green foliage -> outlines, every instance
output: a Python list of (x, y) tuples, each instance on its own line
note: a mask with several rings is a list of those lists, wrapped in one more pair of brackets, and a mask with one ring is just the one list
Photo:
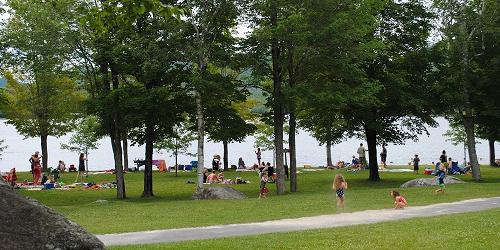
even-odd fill
[[(263, 150), (274, 150), (274, 128), (270, 125), (266, 123), (260, 123), (256, 124), (256, 126), (257, 130), (254, 136), (255, 138), (255, 142), (254, 147), (259, 148)], [(284, 133), (287, 134), (289, 133), (289, 126), (285, 124), (284, 129)], [(283, 140), (284, 145), (285, 144), (289, 142), (286, 140)]]
[(451, 141), (454, 146), (456, 146), (466, 142), (466, 137), (465, 130), (462, 124), (457, 122), (453, 122), (451, 123), (450, 124), (450, 128), (443, 135), (443, 136), (447, 137), (446, 141)]
[(0, 160), (1, 158), (1, 157), (3, 153), (3, 151), (9, 146), (5, 145), (4, 146), (5, 140), (1, 139), (3, 140), (0, 140)]
[(161, 139), (155, 143), (155, 147), (158, 151), (165, 150), (171, 153), (172, 157), (177, 155), (182, 154), (190, 156), (196, 156), (196, 154), (190, 153), (188, 150), (192, 142), (196, 140), (196, 136), (190, 128), (189, 122), (185, 122), (179, 126), (178, 125), (174, 126), (172, 136), (166, 137)]
[(8, 82), (6, 88), (8, 103), (5, 112), (7, 123), (14, 125), (18, 132), (27, 137), (36, 137), (44, 135), (49, 136), (61, 136), (72, 130), (75, 117), (80, 110), (80, 105), (83, 100), (84, 96), (78, 89), (74, 81), (68, 78), (46, 73), (42, 74), (35, 74), (34, 79), (28, 78), (22, 78), (18, 81), (11, 73), (5, 73)]
[(102, 138), (99, 134), (100, 124), (98, 118), (95, 116), (90, 115), (76, 121), (76, 126), (75, 133), (70, 139), (69, 144), (61, 144), (61, 149), (71, 150), (72, 152), (86, 153), (89, 151), (98, 149), (99, 145), (98, 140)]

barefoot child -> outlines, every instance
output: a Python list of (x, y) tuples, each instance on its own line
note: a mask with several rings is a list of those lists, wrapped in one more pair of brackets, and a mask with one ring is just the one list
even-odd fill
[(441, 164), (438, 171), (437, 171), (435, 175), (437, 176), (438, 180), (437, 180), (439, 187), (440, 188), (434, 191), (437, 193), (444, 193), (445, 189), (444, 179), (446, 175), (445, 172), (445, 168), (444, 164)]
[(268, 180), (268, 176), (266, 171), (263, 171), (260, 182), (260, 190), (259, 199), (263, 198), (267, 198), (267, 194), (269, 191), (267, 187), (266, 187)]
[(395, 207), (393, 208), (398, 209), (403, 209), (406, 205), (407, 207), (407, 202), (405, 198), (401, 195), (400, 194), (397, 190), (393, 190), (392, 192), (391, 190), (391, 195), (394, 199), (394, 203)]
[(344, 207), (344, 190), (348, 187), (347, 183), (344, 178), (341, 174), (336, 174), (332, 187), (335, 191), (336, 193), (337, 203), (337, 207), (343, 209)]

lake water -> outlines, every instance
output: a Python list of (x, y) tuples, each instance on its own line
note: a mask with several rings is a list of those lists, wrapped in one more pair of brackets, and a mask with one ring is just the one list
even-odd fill
[[(448, 128), (448, 123), (444, 118), (439, 118), (440, 127), (429, 129), (430, 136), (421, 135), (418, 142), (408, 141), (403, 145), (387, 145), (389, 163), (394, 164), (407, 164), (414, 154), (419, 154), (422, 163), (426, 164), (437, 160), (442, 150), (446, 149), (448, 156), (462, 162), (464, 155), (462, 145), (454, 146), (442, 136)], [(34, 151), (40, 151), (40, 140), (36, 138), (25, 138), (18, 133), (13, 126), (5, 124), (5, 120), (0, 120), (0, 139), (5, 139), (5, 143), (8, 147), (1, 156), (0, 165), (0, 171), (4, 172), (14, 167), (19, 171), (26, 171), (30, 169), (29, 158)], [(326, 150), (324, 146), (319, 146), (318, 142), (305, 131), (300, 131), (297, 137), (297, 162), (299, 167), (304, 164), (321, 165), (326, 165)], [(49, 137), (48, 141), (49, 153), (49, 166), (55, 167), (59, 159), (65, 161), (67, 165), (78, 163), (78, 154), (60, 148), (61, 143), (67, 143), (71, 134), (59, 138)], [(99, 149), (91, 152), (89, 156), (89, 170), (95, 170), (113, 169), (114, 167), (111, 145), (109, 138), (101, 139)], [(237, 165), (238, 157), (243, 157), (247, 165), (256, 162), (255, 156), (254, 137), (248, 137), (244, 142), (229, 144), (229, 163)], [(333, 147), (332, 152), (333, 161), (348, 160), (354, 155), (359, 144), (364, 141), (354, 138), (343, 142)], [(206, 165), (210, 165), (213, 154), (223, 154), (223, 148), (222, 143), (207, 142), (205, 146), (205, 159)], [(479, 162), (485, 164), (489, 162), (489, 151), (487, 141), (479, 140), (477, 147)], [(133, 159), (144, 159), (144, 147), (130, 146), (129, 151), (129, 166), (133, 165)], [(167, 152), (155, 152), (154, 159), (165, 159), (169, 165), (173, 165), (175, 159)], [(195, 157), (179, 156), (179, 164), (187, 164)], [(272, 151), (264, 151), (262, 155), (264, 161), (272, 161)], [(196, 144), (194, 141), (190, 148), (191, 152), (196, 153)], [(496, 155), (500, 155), (500, 145), (496, 143)]]

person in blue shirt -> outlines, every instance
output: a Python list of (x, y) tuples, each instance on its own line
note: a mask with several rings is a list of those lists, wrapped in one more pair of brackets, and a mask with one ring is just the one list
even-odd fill
[(438, 179), (437, 178), (437, 182), (439, 186), (440, 187), (436, 190), (436, 193), (444, 193), (445, 191), (445, 186), (444, 179), (446, 175), (445, 171), (444, 170), (445, 168), (443, 164), (442, 163), (439, 169), (436, 173), (435, 175), (436, 175)]

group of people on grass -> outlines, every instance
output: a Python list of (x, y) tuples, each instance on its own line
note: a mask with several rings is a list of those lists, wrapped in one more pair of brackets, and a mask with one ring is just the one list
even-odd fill
[[(42, 170), (41, 161), (43, 156), (37, 150), (29, 159), (31, 166), (31, 171), (33, 178), (33, 184), (36, 185), (44, 184), (46, 181), (50, 181), (51, 177), (53, 178), (57, 178), (59, 174), (66, 171), (66, 166), (65, 161), (59, 160), (57, 167), (45, 178), (42, 174)], [(78, 172), (76, 182), (77, 182), (80, 175), (87, 175), (85, 165), (86, 158), (84, 153), (79, 154), (79, 161)], [(68, 171), (76, 171), (76, 167), (75, 169), (72, 164)]]

